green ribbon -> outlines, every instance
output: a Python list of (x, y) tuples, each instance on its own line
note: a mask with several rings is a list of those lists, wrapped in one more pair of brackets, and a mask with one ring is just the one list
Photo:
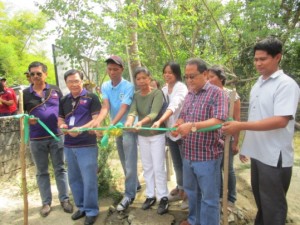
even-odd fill
[[(109, 138), (112, 130), (115, 129), (124, 129), (122, 130), (131, 129), (136, 129), (136, 127), (124, 127), (124, 125), (120, 122), (115, 125), (110, 125), (109, 127), (91, 128), (79, 128), (73, 131), (76, 132), (80, 132), (94, 130), (106, 131), (105, 135), (101, 139), (100, 143), (102, 147), (107, 147), (108, 145)], [(40, 119), (28, 114), (19, 114), (14, 116), (14, 118), (20, 119), (18, 118), (24, 117), (24, 135), (25, 143), (27, 143), (29, 139), (29, 118), (33, 118), (37, 119), (37, 121), (54, 139), (58, 141), (60, 140)], [(174, 131), (178, 129), (176, 128), (158, 128), (144, 127), (140, 127), (138, 129), (142, 130), (146, 130), (167, 131)], [(207, 132), (216, 130), (221, 128), (223, 124), (218, 124), (213, 126), (205, 128), (198, 129), (197, 132)], [(234, 121), (232, 120), (234, 119), (230, 118), (226, 120), (229, 121)], [(63, 131), (67, 131), (67, 129), (60, 129)]]
[[(102, 138), (100, 142), (101, 147), (107, 147), (109, 142), (109, 138), (112, 130), (115, 129), (124, 129), (122, 130), (131, 129), (136, 129), (136, 127), (124, 127), (124, 125), (120, 122), (115, 125), (110, 125), (109, 127), (89, 128), (79, 128), (73, 131), (76, 132), (80, 132), (93, 130), (97, 130), (106, 131), (105, 135)], [(146, 130), (165, 131), (174, 131), (178, 129), (174, 127), (172, 128), (159, 128), (143, 127), (139, 127), (138, 129), (142, 130)], [(205, 128), (198, 129), (196, 132), (207, 132), (216, 130), (221, 128), (222, 126), (222, 124), (219, 124)], [(231, 118), (229, 118), (225, 121), (233, 121), (233, 119)], [(62, 129), (63, 131), (67, 131), (67, 129)]]
[(38, 120), (37, 121), (51, 136), (57, 141), (61, 140), (45, 125), (39, 118), (35, 118), (34, 116), (26, 114), (17, 114), (19, 115), (15, 115), (14, 118), (21, 119), (19, 118), (24, 117), (24, 123), (23, 121), (24, 129), (24, 139), (25, 143), (27, 143), (29, 139), (29, 120), (30, 118), (34, 118)]
[[(174, 127), (172, 128), (159, 128), (143, 127), (139, 127), (138, 129), (145, 130), (149, 130), (164, 131), (174, 131), (178, 129)], [(222, 126), (222, 124), (218, 124), (210, 127), (198, 129), (196, 132), (207, 132), (216, 130), (221, 128)], [(136, 129), (138, 128), (134, 127), (125, 127), (122, 129)]]
[(39, 119), (37, 120), (40, 125), (56, 140), (57, 141), (61, 140), (45, 125), (47, 124), (45, 124)]
[[(178, 129), (176, 127), (168, 128), (160, 128), (142, 127), (138, 127), (140, 128), (134, 127), (124, 127), (122, 123), (120, 121), (119, 123), (115, 125), (111, 125), (108, 127), (90, 128), (79, 128), (75, 130), (72, 131), (76, 132), (80, 132), (93, 130), (106, 131), (110, 131), (113, 129), (122, 129), (124, 130), (129, 129), (127, 130), (133, 129), (146, 130), (165, 131), (174, 131)], [(205, 128), (198, 129), (197, 132), (207, 132), (216, 130), (221, 128), (222, 126), (222, 124), (219, 124)], [(65, 131), (69, 131), (66, 129), (61, 129), (61, 130)], [(228, 119), (227, 121), (233, 121), (232, 119)]]

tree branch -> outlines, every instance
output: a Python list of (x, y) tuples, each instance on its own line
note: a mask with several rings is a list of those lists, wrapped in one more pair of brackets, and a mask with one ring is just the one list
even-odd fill
[(164, 42), (165, 42), (165, 43), (170, 54), (172, 60), (174, 61), (175, 59), (173, 51), (171, 46), (168, 40), (167, 41), (167, 36), (162, 26), (161, 21), (157, 21), (157, 24), (159, 29)]

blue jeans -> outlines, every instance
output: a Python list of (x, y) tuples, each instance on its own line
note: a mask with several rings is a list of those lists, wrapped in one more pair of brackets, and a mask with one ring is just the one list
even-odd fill
[(65, 147), (65, 153), (68, 165), (68, 177), (70, 186), (74, 199), (76, 206), (81, 212), (85, 212), (87, 216), (96, 216), (99, 214), (98, 199), (98, 184), (97, 173), (98, 165), (97, 167), (98, 149), (95, 145), (92, 147), (87, 147), (73, 148)]
[(123, 135), (116, 138), (116, 142), (119, 156), (121, 162), (125, 177), (125, 196), (129, 198), (135, 198), (136, 192), (136, 188), (140, 185), (138, 180), (137, 173), (137, 160), (138, 156), (137, 149), (137, 134), (132, 132), (123, 131)]
[(181, 146), (175, 141), (170, 140), (172, 139), (167, 138), (173, 163), (173, 165), (176, 177), (177, 185), (177, 186), (179, 189), (183, 189), (183, 165), (182, 161)]
[(51, 191), (50, 178), (48, 169), (49, 161), (49, 154), (51, 159), (54, 171), (55, 178), (59, 196), (59, 199), (61, 202), (69, 198), (68, 195), (68, 189), (67, 174), (64, 165), (64, 159), (63, 142), (61, 138), (59, 142), (52, 138), (44, 140), (34, 140), (30, 141), (30, 146), (32, 158), (36, 167), (36, 176), (42, 202), (43, 205), (47, 204), (51, 205), (52, 201), (52, 195)]
[(218, 160), (202, 161), (191, 161), (183, 158), (183, 178), (184, 190), (188, 196), (189, 202), (189, 211), (188, 222), (192, 225), (219, 225), (220, 221), (219, 201), (220, 179), (220, 170), (221, 156)]
[[(234, 160), (234, 156), (232, 150), (232, 140), (230, 143), (229, 153), (229, 157), (228, 174), (228, 201), (235, 203), (236, 199), (236, 178), (233, 164)], [(221, 174), (221, 181), (220, 198), (224, 197), (223, 196), (223, 180), (222, 171)], [(221, 164), (221, 171), (223, 170), (224, 156), (224, 154), (223, 153)]]

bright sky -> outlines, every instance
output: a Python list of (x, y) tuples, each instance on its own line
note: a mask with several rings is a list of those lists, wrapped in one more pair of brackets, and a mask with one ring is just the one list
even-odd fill
[(2, 0), (9, 9), (10, 10), (14, 11), (23, 10), (38, 11), (38, 8), (34, 6), (34, 2), (36, 2), (36, 1), (40, 3), (46, 1), (44, 0)]

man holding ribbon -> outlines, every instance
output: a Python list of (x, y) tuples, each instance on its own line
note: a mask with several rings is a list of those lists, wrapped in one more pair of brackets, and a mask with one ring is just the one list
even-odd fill
[(37, 118), (43, 122), (49, 129), (53, 133), (57, 136), (61, 136), (62, 134), (57, 125), (58, 112), (59, 106), (59, 99), (62, 95), (58, 87), (50, 84), (46, 83), (47, 73), (47, 66), (40, 62), (32, 62), (28, 69), (33, 83), (27, 88), (23, 90), (24, 111), (36, 118), (29, 118), (30, 130), (30, 145), (31, 153), (36, 169), (36, 174), (37, 182), (42, 200), (42, 207), (40, 211), (41, 216), (47, 217), (51, 210), (52, 197), (49, 172), (48, 170), (49, 162), (49, 154), (52, 162), (60, 203), (66, 213), (73, 213), (73, 207), (69, 200), (68, 191), (67, 175), (64, 165), (64, 160), (63, 143), (62, 139), (56, 140), (41, 125), (37, 123)]
[[(122, 59), (119, 56), (113, 55), (106, 59), (107, 66), (106, 70), (111, 80), (103, 83), (101, 90), (103, 97), (103, 105), (100, 113), (98, 117), (94, 122), (93, 127), (99, 127), (108, 114), (110, 113), (111, 125), (115, 125), (119, 122), (125, 123), (128, 114), (129, 108), (132, 102), (134, 93), (134, 85), (122, 77), (122, 74), (124, 70), (124, 64)], [(117, 210), (120, 211), (126, 210), (134, 200), (137, 192), (141, 187), (137, 177), (137, 138), (135, 133), (126, 131), (123, 131), (123, 135), (116, 138), (117, 147), (119, 156), (125, 176), (125, 196), (117, 206)]]
[(98, 161), (98, 151), (96, 135), (87, 131), (79, 132), (74, 130), (81, 128), (85, 128), (91, 121), (97, 117), (101, 109), (101, 105), (97, 95), (89, 92), (83, 88), (83, 72), (73, 69), (71, 69), (64, 74), (65, 81), (70, 93), (60, 100), (58, 124), (61, 129), (68, 129), (65, 134), (64, 146), (68, 167), (68, 178), (76, 206), (79, 209), (70, 217), (74, 220), (76, 220), (86, 216), (84, 224), (87, 225), (92, 225), (96, 220), (97, 215), (99, 214), (98, 199), (98, 181), (97, 177)]
[(282, 58), (283, 50), (283, 43), (278, 39), (274, 37), (268, 37), (256, 43), (253, 49), (254, 55), (254, 64), (260, 76), (252, 87), (250, 94), (248, 118), (246, 122), (233, 121), (224, 123), (222, 130), (228, 134), (233, 134), (245, 129), (245, 135), (242, 146), (240, 158), (243, 163), (247, 162), (249, 156), (251, 163), (251, 184), (253, 193), (257, 207), (257, 212), (254, 225), (282, 225), (286, 224), (288, 206), (286, 197), (291, 180), (294, 157), (293, 140), (295, 121), (300, 94), (300, 90), (298, 84), (280, 68), (280, 62)]
[(223, 91), (219, 88), (209, 83), (207, 80), (208, 71), (205, 62), (200, 59), (189, 59), (185, 68), (185, 78), (189, 91), (185, 99), (179, 118), (176, 123), (177, 131), (173, 132), (174, 135), (181, 134), (183, 138), (182, 144), (183, 154), (183, 186), (189, 200), (189, 213), (188, 220), (181, 223), (181, 225), (198, 225), (202, 224), (209, 225), (218, 225), (220, 222), (219, 199), (220, 185), (220, 167), (223, 151), (223, 147), (218, 140), (221, 138), (219, 130), (214, 130), (206, 132), (197, 132), (198, 129), (210, 127), (224, 122), (228, 116), (228, 99)]

